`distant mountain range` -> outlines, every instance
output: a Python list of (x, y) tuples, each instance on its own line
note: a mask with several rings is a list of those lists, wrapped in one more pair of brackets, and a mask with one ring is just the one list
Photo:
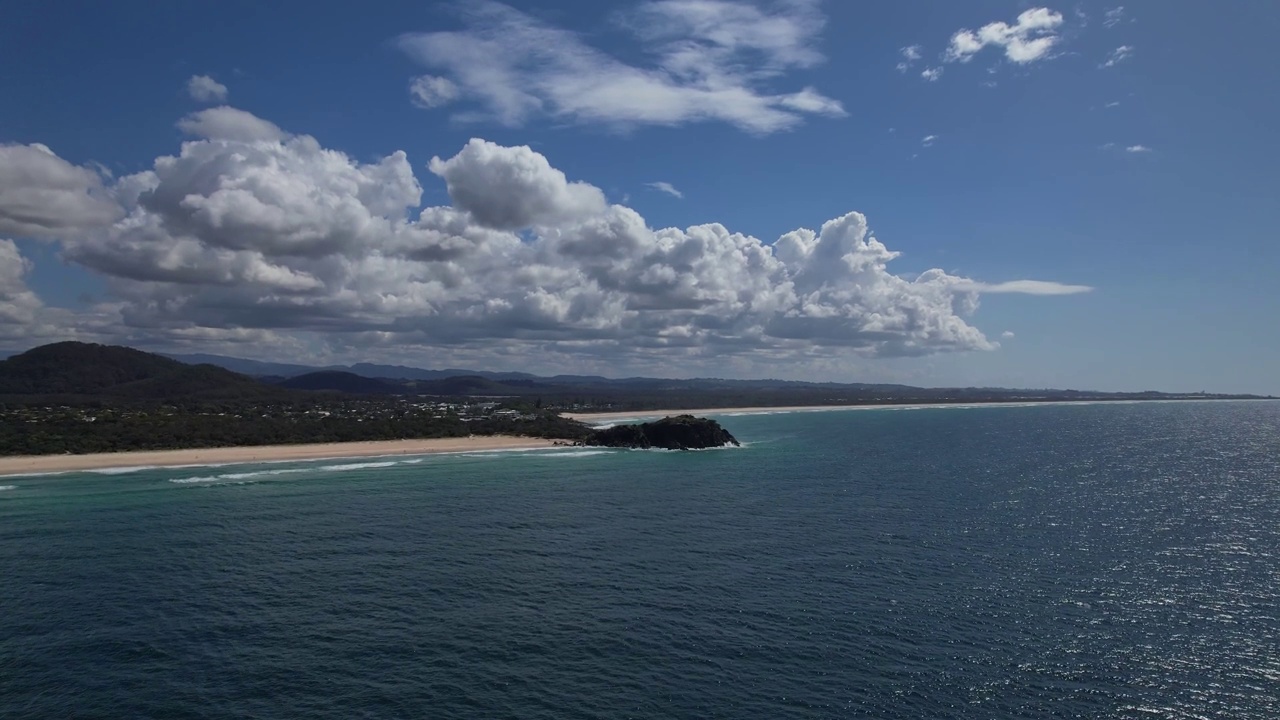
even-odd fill
[(124, 347), (65, 342), (39, 347), (0, 362), (0, 395), (64, 395), (166, 400), (282, 397), (297, 391), (341, 393), (367, 396), (512, 397), (536, 398), (561, 405), (685, 408), (698, 407), (964, 402), (1208, 398), (1245, 398), (1258, 396), (1160, 393), (1156, 392), (1113, 393), (1067, 390), (984, 388), (927, 388), (896, 384), (822, 383), (777, 380), (669, 379), (639, 377), (614, 379), (597, 376), (562, 375), (541, 377), (526, 373), (455, 369), (433, 370), (394, 365), (361, 364), (320, 368), (296, 364), (272, 363), (208, 354), (162, 356)]
[(461, 376), (477, 376), (497, 380), (522, 379), (535, 379), (534, 375), (516, 372), (494, 372), (458, 369), (432, 370), (395, 365), (383, 365), (368, 363), (348, 365), (311, 366), (296, 364), (267, 362), (210, 354), (163, 354), (167, 357), (189, 364), (210, 364), (255, 377), (268, 377), (291, 378), (323, 371), (343, 372), (367, 378), (384, 378), (410, 380), (430, 380)]
[(323, 372), (341, 372), (368, 378), (378, 378), (402, 380), (434, 380), (467, 376), (484, 378), (501, 382), (526, 381), (558, 385), (623, 385), (634, 386), (683, 384), (690, 383), (703, 387), (710, 385), (721, 387), (845, 387), (874, 388), (887, 390), (916, 388), (899, 384), (852, 384), (765, 379), (755, 380), (732, 380), (705, 378), (685, 379), (668, 379), (641, 377), (620, 378), (586, 375), (569, 375), (541, 376), (520, 372), (501, 372), (455, 368), (435, 370), (404, 366), (361, 363), (350, 365), (309, 366), (297, 364), (275, 363), (209, 354), (165, 354), (166, 357), (193, 364), (212, 364), (254, 377), (277, 378), (291, 378)]

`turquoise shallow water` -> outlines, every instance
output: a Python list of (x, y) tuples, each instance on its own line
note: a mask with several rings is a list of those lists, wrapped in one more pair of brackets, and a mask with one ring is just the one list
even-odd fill
[(738, 450), (679, 453), (580, 450), (0, 478), (0, 717), (261, 718), (1275, 718), (1280, 696), (1280, 403), (1184, 403), (858, 411), (721, 418), (748, 446)]

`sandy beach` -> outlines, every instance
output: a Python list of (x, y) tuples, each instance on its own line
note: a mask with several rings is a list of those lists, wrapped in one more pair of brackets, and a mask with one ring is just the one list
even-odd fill
[(553, 446), (553, 441), (537, 438), (502, 436), (469, 436), (471, 437), (295, 445), (216, 448), (90, 454), (0, 457), (0, 476), (69, 472), (128, 467), (170, 467), (368, 457), (496, 450), (536, 449)]

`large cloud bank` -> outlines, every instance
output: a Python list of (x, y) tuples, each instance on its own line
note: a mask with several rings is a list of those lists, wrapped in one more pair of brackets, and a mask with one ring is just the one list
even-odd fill
[[(193, 114), (179, 123), (192, 137), (176, 155), (157, 158), (149, 170), (110, 182), (37, 146), (4, 148), (24, 162), (16, 180), (0, 174), (0, 225), (14, 235), (59, 239), (65, 257), (108, 278), (112, 297), (70, 323), (66, 335), (85, 335), (88, 321), (97, 335), (159, 343), (254, 342), (276, 350), (317, 342), (331, 349), (428, 347), (476, 358), (535, 352), (541, 357), (616, 359), (696, 357), (778, 359), (839, 355), (896, 356), (992, 349), (997, 345), (967, 321), (982, 292), (1070, 293), (1089, 289), (1035, 280), (988, 284), (933, 269), (911, 279), (888, 269), (896, 254), (870, 234), (865, 216), (853, 211), (813, 229), (792, 230), (771, 244), (714, 223), (684, 228), (652, 229), (634, 209), (610, 203), (599, 187), (569, 178), (529, 147), (506, 147), (475, 138), (452, 157), (430, 160), (431, 180), (445, 184), (453, 205), (419, 209), (422, 187), (403, 151), (366, 164), (240, 110), (222, 107)], [(27, 264), (12, 243), (0, 243), (0, 324), (34, 327), (39, 301), (22, 283)]]

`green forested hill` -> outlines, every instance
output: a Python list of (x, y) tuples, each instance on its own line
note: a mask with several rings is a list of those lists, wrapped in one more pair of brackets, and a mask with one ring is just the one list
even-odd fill
[(265, 398), (280, 395), (282, 391), (245, 376), (211, 365), (189, 365), (156, 355), (124, 347), (75, 342), (62, 342), (38, 347), (0, 362), (0, 395), (43, 396), (89, 396), (141, 400), (179, 400), (252, 397)]
[(301, 390), (322, 391), (332, 391), (356, 394), (390, 394), (403, 392), (404, 388), (395, 382), (376, 378), (370, 378), (343, 371), (318, 371), (281, 380), (276, 383), (279, 387)]

